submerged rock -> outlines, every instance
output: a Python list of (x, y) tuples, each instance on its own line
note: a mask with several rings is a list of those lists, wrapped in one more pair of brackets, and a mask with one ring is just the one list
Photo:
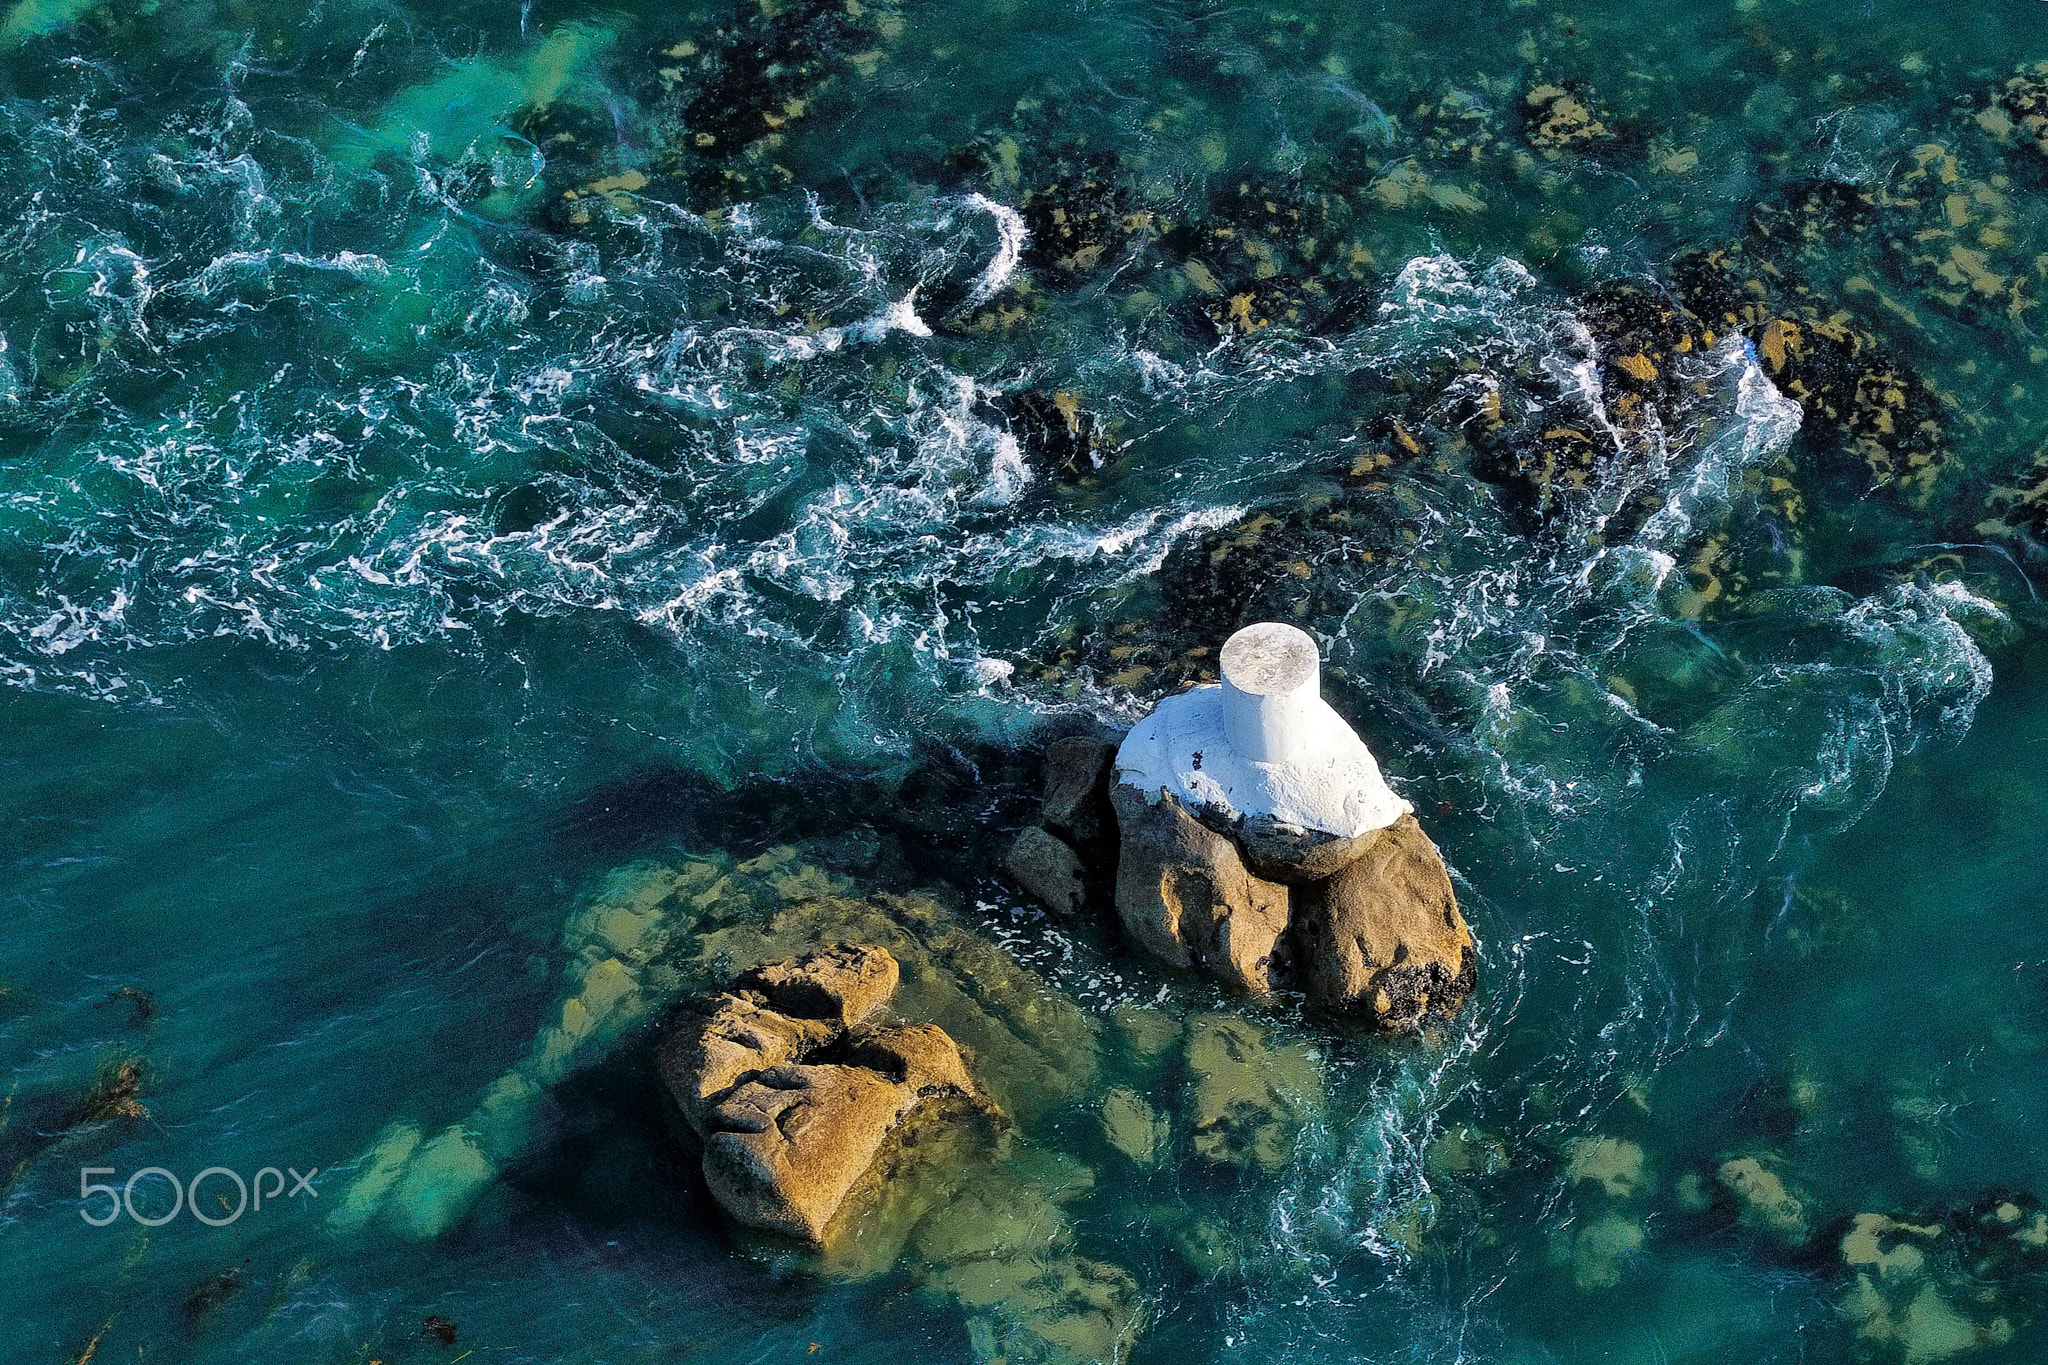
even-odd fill
[(1324, 1088), (1321, 1067), (1305, 1044), (1273, 1044), (1263, 1028), (1235, 1015), (1208, 1015), (1192, 1021), (1186, 1049), (1188, 1077), (1187, 1114), (1196, 1154), (1211, 1162), (1274, 1172), (1288, 1165), (1302, 1126), (1321, 1109)]
[(1111, 1146), (1140, 1166), (1154, 1166), (1163, 1156), (1170, 1137), (1170, 1122), (1135, 1091), (1119, 1087), (1109, 1091), (1103, 1101), (1102, 1120), (1104, 1133)]
[(375, 1221), (405, 1237), (432, 1238), (457, 1225), (496, 1179), (500, 1167), (526, 1147), (539, 1120), (546, 1091), (644, 1020), (678, 988), (680, 978), (661, 958), (698, 916), (718, 903), (730, 885), (726, 866), (710, 859), (692, 859), (675, 868), (638, 862), (606, 876), (594, 895), (568, 917), (562, 938), (569, 957), (559, 1012), (538, 1030), (528, 1056), (488, 1086), (469, 1115), (429, 1141), (418, 1124), (402, 1120), (385, 1127), (356, 1164), (357, 1174), (328, 1221), (339, 1231), (360, 1230)]
[(413, 1150), (391, 1190), (388, 1211), (393, 1226), (405, 1235), (422, 1240), (436, 1237), (456, 1223), (465, 1214), (477, 1194), (494, 1179), (497, 1170), (462, 1124), (454, 1124)]
[(741, 974), (708, 1014), (684, 1017), (659, 1048), (659, 1069), (683, 1113), (704, 1140), (703, 1171), (712, 1194), (731, 1217), (746, 1225), (819, 1243), (887, 1140), (921, 1102), (941, 1095), (977, 1098), (956, 1044), (941, 1029), (928, 1025), (863, 1032), (860, 1027), (896, 993), (899, 965), (884, 949), (837, 944), (799, 958), (766, 964)]
[(994, 1182), (968, 1190), (920, 1226), (914, 1243), (925, 1265), (918, 1277), (926, 1287), (949, 1295), (969, 1312), (969, 1334), (980, 1359), (1064, 1365), (1126, 1360), (1144, 1322), (1143, 1299), (1136, 1281), (1121, 1268), (1073, 1254), (1071, 1224), (1055, 1203), (1024, 1186)]
[(1499, 1135), (1462, 1125), (1440, 1135), (1429, 1144), (1425, 1154), (1425, 1168), (1430, 1174), (1444, 1177), (1459, 1176), (1491, 1177), (1510, 1169), (1513, 1163), (1512, 1156), (1505, 1141)]
[(1789, 1189), (1782, 1173), (1762, 1158), (1742, 1157), (1723, 1162), (1716, 1171), (1716, 1178), (1737, 1200), (1741, 1207), (1740, 1222), (1775, 1236), (1794, 1246), (1805, 1244), (1811, 1233), (1811, 1224), (1803, 1201)]
[(1981, 1322), (1966, 1313), (1955, 1300), (1971, 1292), (1968, 1283), (1942, 1284), (1933, 1258), (1945, 1229), (1939, 1224), (1915, 1225), (1874, 1213), (1858, 1214), (1840, 1243), (1843, 1262), (1855, 1272), (1855, 1280), (1841, 1306), (1860, 1342), (1894, 1349), (1908, 1365), (1923, 1365), (1950, 1358), (1978, 1346), (2011, 1340), (2013, 1323), (2002, 1315)]
[(1568, 1153), (1567, 1178), (1571, 1184), (1591, 1183), (1600, 1187), (1611, 1198), (1628, 1201), (1652, 1187), (1647, 1174), (1645, 1153), (1640, 1145), (1627, 1139), (1601, 1136), (1582, 1139), (1573, 1143)]
[(1645, 1236), (1643, 1223), (1622, 1213), (1612, 1212), (1581, 1225), (1572, 1238), (1570, 1256), (1574, 1284), (1583, 1291), (1609, 1289), (1620, 1283), (1629, 1264), (1642, 1249)]
[[(593, 1062), (630, 1022), (656, 1017), (675, 998), (702, 991), (701, 1004), (664, 1019), (653, 1058), (690, 1128), (704, 1137), (707, 1185), (747, 1223), (817, 1244), (803, 1264), (833, 1279), (863, 1279), (899, 1269), (924, 1291), (959, 1303), (980, 1358), (1063, 1365), (1128, 1358), (1145, 1321), (1143, 1292), (1125, 1270), (1077, 1252), (1074, 1220), (1064, 1205), (1085, 1197), (1096, 1182), (1090, 1169), (1030, 1140), (1066, 1110), (1100, 1115), (1097, 1020), (932, 895), (868, 895), (784, 845), (740, 862), (721, 854), (620, 870), (569, 918), (563, 1010), (542, 1027), (531, 1055), (487, 1088), (469, 1117), (438, 1134), (416, 1122), (394, 1122), (370, 1144), (331, 1222), (338, 1230), (376, 1223), (407, 1236), (431, 1236), (453, 1227), (526, 1142), (554, 1080)], [(1179, 1038), (1178, 1021), (1156, 1010), (1131, 1016), (1162, 1066)], [(1155, 1113), (1160, 1160), (1172, 1127)]]
[(1025, 828), (1012, 845), (1004, 864), (1007, 871), (1033, 897), (1054, 910), (1079, 911), (1086, 898), (1084, 867), (1080, 856), (1071, 846), (1043, 827), (1035, 825)]

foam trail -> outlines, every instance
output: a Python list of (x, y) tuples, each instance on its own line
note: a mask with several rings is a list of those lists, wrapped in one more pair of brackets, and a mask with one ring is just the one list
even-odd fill
[(965, 206), (990, 214), (996, 221), (998, 240), (996, 252), (970, 291), (964, 306), (975, 307), (995, 296), (1012, 279), (1021, 258), (1021, 252), (1028, 238), (1028, 230), (1021, 215), (1014, 209), (996, 202), (977, 192), (967, 196), (961, 201)]

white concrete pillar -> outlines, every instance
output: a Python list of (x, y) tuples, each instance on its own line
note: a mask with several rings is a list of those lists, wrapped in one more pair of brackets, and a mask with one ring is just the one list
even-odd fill
[(1319, 650), (1313, 638), (1295, 626), (1268, 622), (1248, 626), (1234, 633), (1224, 645), (1220, 657), (1225, 735), (1233, 751), (1248, 761), (1270, 764), (1302, 762), (1317, 756), (1318, 717), (1321, 710)]

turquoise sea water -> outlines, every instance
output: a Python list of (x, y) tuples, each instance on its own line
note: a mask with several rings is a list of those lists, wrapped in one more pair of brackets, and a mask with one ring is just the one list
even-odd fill
[[(1068, 4), (299, 5), (17, 0), (0, 18), (0, 1059), (0, 1350), (9, 1361), (1010, 1361), (1106, 1358), (1097, 1339), (1010, 1333), (1020, 1290), (979, 1302), (905, 1259), (851, 1270), (731, 1236), (670, 1123), (640, 1027), (598, 1030), (476, 1179), (352, 1227), (334, 1220), (393, 1134), (461, 1132), (576, 992), (574, 915), (629, 899), (656, 869), (811, 866), (859, 893), (928, 891), (1080, 1016), (1073, 1089), (1028, 1121), (1019, 1187), (1061, 1209), (1060, 1246), (1123, 1275), (1121, 1360), (1502, 1362), (2035, 1361), (2048, 1354), (2048, 925), (2042, 914), (2048, 337), (2048, 6), (2001, 4)], [(1278, 616), (1319, 636), (1329, 696), (1358, 726), (1444, 851), (1481, 950), (1480, 989), (1452, 1027), (1407, 1039), (1226, 997), (1129, 954), (1107, 924), (1036, 911), (999, 870), (1049, 735), (1131, 721), (1240, 623)], [(1266, 1032), (1274, 1074), (1311, 1076), (1278, 1164), (1218, 1167), (1187, 1145), (1183, 1063), (1134, 1041), (1221, 1011)], [(78, 1182), (216, 1167), (320, 1174), (230, 1223), (88, 1224)], [(1148, 1097), (1169, 1135), (1149, 1166), (1106, 1143), (1097, 1116), (1111, 1085)], [(134, 1188), (144, 1218), (169, 1202), (154, 1176)]]

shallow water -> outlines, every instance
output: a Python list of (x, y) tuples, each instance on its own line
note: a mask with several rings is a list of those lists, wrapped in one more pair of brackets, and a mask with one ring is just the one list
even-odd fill
[[(17, 0), (0, 36), (0, 794), (9, 837), (0, 954), (0, 1319), (20, 1360), (974, 1360), (1041, 1350), (907, 1264), (856, 1275), (730, 1236), (674, 1135), (636, 1030), (591, 1046), (550, 1090), (548, 1118), (435, 1237), (330, 1222), (382, 1134), (462, 1124), (574, 990), (564, 926), (624, 869), (795, 847), (862, 890), (929, 890), (1090, 1018), (1103, 1072), (1030, 1124), (1020, 1189), (1053, 1189), (1077, 1254), (1126, 1273), (1144, 1310), (1133, 1361), (2036, 1361), (2043, 1348), (2048, 942), (2039, 907), (2043, 646), (2039, 293), (2048, 282), (2048, 151), (2025, 121), (2048, 106), (2048, 18), (2032, 4), (1259, 5), (272, 6)], [(1036, 911), (998, 870), (1049, 735), (1137, 716), (1239, 623), (1280, 615), (1319, 636), (1329, 698), (1354, 720), (1447, 856), (1481, 950), (1480, 991), (1452, 1026), (1409, 1040), (1234, 1001), (1128, 954), (1108, 927)], [(1108, 1086), (1146, 1094), (1179, 1125), (1180, 1074), (1123, 1040), (1134, 1008), (1252, 1018), (1323, 1090), (1279, 1169), (1215, 1167), (1185, 1145), (1142, 1167), (1107, 1145), (1096, 1118)], [(82, 1221), (78, 1170), (320, 1168), (314, 1189), (219, 1226)], [(79, 1096), (132, 1058), (134, 1111), (81, 1117)]]

